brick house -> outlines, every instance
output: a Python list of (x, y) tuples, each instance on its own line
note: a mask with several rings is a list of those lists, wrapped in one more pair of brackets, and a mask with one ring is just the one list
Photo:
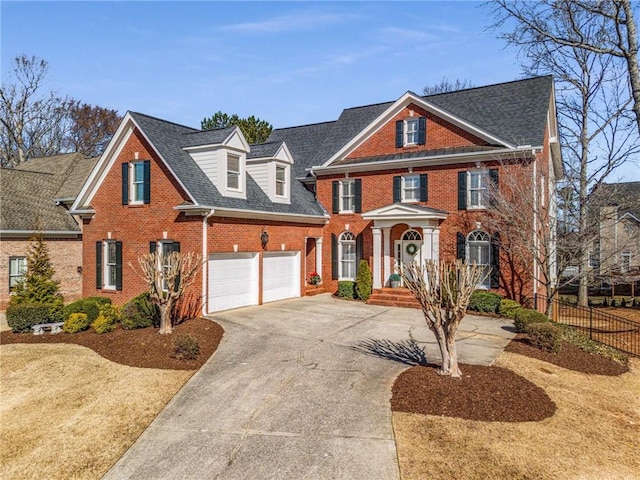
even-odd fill
[(52, 264), (56, 273), (55, 278), (60, 281), (61, 292), (67, 300), (77, 299), (82, 293), (82, 238), (80, 226), (67, 211), (98, 160), (74, 153), (32, 159), (13, 169), (2, 168), (0, 174), (0, 184), (2, 195), (0, 206), (0, 309), (6, 308), (11, 289), (21, 278), (26, 268), (26, 256), (31, 243), (30, 238), (41, 233), (47, 245)]
[(119, 304), (145, 289), (130, 267), (140, 254), (156, 249), (200, 252), (206, 260), (197, 281), (205, 313), (303, 295), (311, 273), (317, 270), (327, 291), (335, 291), (339, 280), (354, 280), (359, 259), (366, 259), (371, 266), (375, 290), (387, 285), (390, 274), (404, 262), (463, 257), (481, 262), (492, 273), (480, 288), (500, 288), (499, 280), (510, 275), (500, 264), (497, 232), (483, 230), (482, 215), (488, 209), (486, 193), (490, 181), (498, 184), (516, 171), (523, 171), (535, 181), (538, 201), (551, 208), (548, 196), (560, 168), (552, 77), (537, 78), (423, 97), (407, 91), (397, 101), (346, 109), (336, 121), (274, 130), (265, 144), (248, 145), (238, 127), (202, 131), (132, 112), (128, 113), (71, 209), (83, 222), (85, 295), (108, 294)]

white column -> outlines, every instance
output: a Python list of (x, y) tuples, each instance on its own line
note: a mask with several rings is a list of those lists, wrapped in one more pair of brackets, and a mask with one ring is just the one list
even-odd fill
[(381, 231), (380, 227), (372, 227), (373, 239), (373, 288), (378, 289), (382, 288), (381, 271), (381, 258), (382, 254), (381, 243)]
[(440, 229), (437, 227), (433, 229), (432, 236), (432, 259), (436, 262), (440, 261), (439, 260), (439, 243)]
[(321, 284), (323, 280), (322, 259), (322, 241), (323, 241), (322, 237), (315, 239), (316, 243), (316, 261), (315, 270), (321, 277)]
[(423, 238), (423, 243), (421, 251), (422, 258), (422, 262), (433, 259), (433, 231), (434, 229), (430, 226), (422, 226)]
[(383, 285), (386, 285), (389, 277), (393, 272), (391, 270), (391, 261), (390, 252), (391, 248), (390, 241), (390, 235), (391, 227), (385, 227), (381, 229), (383, 234), (384, 262), (384, 266), (382, 282)]

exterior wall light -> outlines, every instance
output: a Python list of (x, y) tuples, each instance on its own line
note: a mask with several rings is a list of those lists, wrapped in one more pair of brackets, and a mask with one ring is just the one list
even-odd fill
[(269, 235), (265, 228), (263, 228), (263, 229), (260, 236), (262, 247), (264, 249), (266, 249), (269, 239)]

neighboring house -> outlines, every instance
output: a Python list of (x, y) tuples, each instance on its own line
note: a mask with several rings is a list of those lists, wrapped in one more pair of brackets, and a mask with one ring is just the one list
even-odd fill
[(616, 280), (616, 283), (629, 283), (632, 276), (637, 281), (640, 276), (640, 182), (624, 182), (624, 183), (602, 184), (594, 196), (598, 209), (598, 233), (589, 257), (590, 267), (594, 269), (597, 277), (606, 281)]
[(26, 256), (31, 243), (30, 239), (37, 234), (43, 234), (55, 272), (55, 278), (60, 281), (61, 292), (67, 300), (73, 300), (82, 294), (82, 247), (81, 228), (67, 211), (96, 163), (96, 159), (87, 158), (80, 154), (74, 153), (32, 159), (13, 169), (5, 168), (0, 169), (1, 200), (0, 205), (0, 309), (5, 309), (12, 287), (21, 279), (26, 267)]
[[(536, 183), (536, 202), (549, 207), (550, 186), (560, 171), (553, 83), (549, 76), (424, 97), (408, 92), (393, 102), (346, 109), (336, 121), (274, 130), (265, 144), (248, 145), (238, 127), (202, 131), (129, 111), (72, 207), (72, 213), (83, 219), (85, 295), (109, 295), (119, 304), (146, 289), (134, 270), (139, 255), (151, 251), (195, 251), (206, 259), (196, 282), (205, 313), (303, 295), (311, 273), (317, 270), (327, 291), (335, 291), (339, 280), (355, 280), (359, 258), (369, 261), (376, 290), (388, 284), (389, 275), (404, 262), (462, 257), (482, 263), (491, 274), (481, 288), (499, 288), (498, 280), (511, 278), (507, 266), (499, 267), (498, 232), (488, 232), (482, 225), (490, 182), (496, 185), (516, 171), (525, 171)], [(539, 287), (531, 282), (531, 292)]]

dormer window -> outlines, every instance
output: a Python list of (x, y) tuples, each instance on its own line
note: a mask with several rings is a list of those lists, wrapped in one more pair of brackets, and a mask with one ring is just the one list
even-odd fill
[(286, 178), (287, 168), (283, 166), (276, 166), (275, 188), (275, 192), (277, 196), (286, 196)]
[(227, 189), (240, 190), (240, 157), (233, 155), (227, 154)]

